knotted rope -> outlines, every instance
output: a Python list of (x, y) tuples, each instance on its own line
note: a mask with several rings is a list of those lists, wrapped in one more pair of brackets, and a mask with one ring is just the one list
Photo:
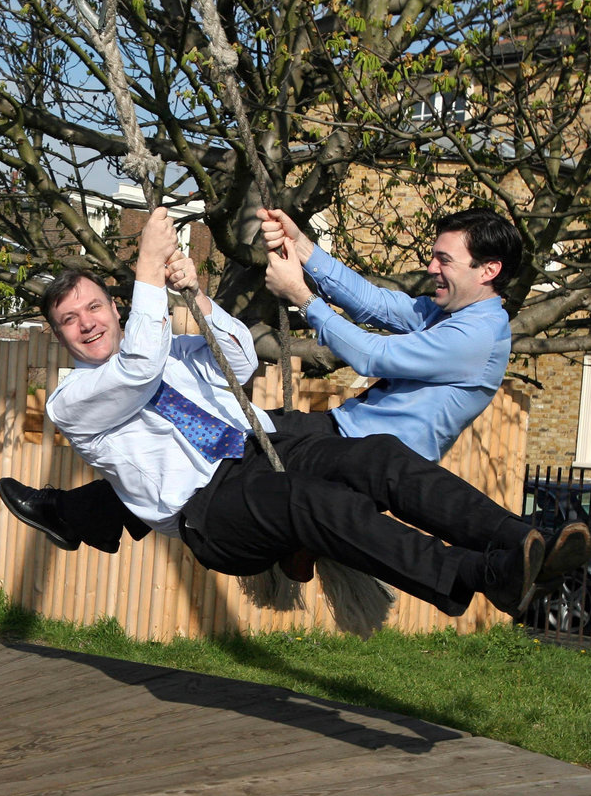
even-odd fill
[[(80, 9), (89, 24), (89, 29), (94, 45), (104, 58), (110, 89), (114, 96), (118, 116), (128, 147), (128, 154), (123, 162), (123, 167), (130, 176), (141, 184), (149, 210), (153, 211), (156, 205), (153, 187), (148, 173), (158, 171), (162, 162), (158, 155), (154, 156), (148, 149), (136, 115), (135, 108), (128, 89), (123, 63), (116, 36), (116, 20), (117, 0), (104, 0), (100, 20), (85, 4), (85, 0), (77, 0)], [(274, 470), (282, 472), (284, 468), (250, 403), (204, 317), (190, 289), (183, 289), (181, 294), (215, 358), (263, 450), (267, 456)]]
[[(203, 28), (209, 39), (213, 61), (226, 87), (228, 98), (236, 119), (241, 139), (247, 152), (255, 180), (264, 207), (268, 208), (272, 207), (268, 174), (257, 151), (235, 76), (235, 70), (238, 65), (238, 54), (230, 45), (223, 29), (213, 0), (196, 0), (196, 4), (201, 14)], [(292, 401), (289, 321), (287, 305), (285, 301), (278, 299), (279, 326), (284, 410), (289, 411), (293, 408)]]
[[(162, 161), (147, 149), (129, 92), (116, 36), (116, 20), (117, 0), (103, 0), (100, 19), (84, 0), (75, 0), (80, 12), (87, 22), (94, 45), (104, 58), (107, 69), (109, 85), (115, 99), (118, 116), (129, 150), (123, 164), (128, 174), (141, 183), (149, 210), (155, 209), (154, 190), (148, 174), (159, 169)], [(367, 637), (386, 621), (394, 596), (390, 587), (371, 577), (329, 559), (323, 558), (317, 561), (317, 570), (330, 609), (339, 628)], [(247, 152), (264, 207), (272, 206), (267, 180), (268, 176), (257, 152), (240, 96), (234, 74), (238, 61), (238, 55), (229, 44), (221, 25), (213, 0), (196, 0), (202, 16), (203, 27), (210, 40), (212, 56), (219, 72), (223, 75), (243, 143)], [(191, 291), (187, 289), (181, 293), (257, 438), (275, 471), (284, 472), (283, 466), (242, 387), (239, 383), (202, 314)], [(241, 588), (255, 605), (282, 610), (306, 609), (300, 584), (288, 579), (276, 563), (271, 569), (258, 575), (238, 578)], [(285, 409), (291, 409), (291, 368), (289, 354), (289, 324), (286, 305), (280, 301), (279, 309), (282, 340), (282, 368)]]

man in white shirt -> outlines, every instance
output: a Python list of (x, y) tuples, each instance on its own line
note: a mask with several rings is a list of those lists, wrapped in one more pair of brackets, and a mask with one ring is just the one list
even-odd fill
[[(238, 404), (201, 336), (171, 336), (165, 284), (193, 291), (211, 329), (240, 381), (246, 382), (258, 364), (251, 336), (245, 327), (200, 292), (193, 262), (176, 251), (176, 234), (165, 209), (159, 208), (149, 218), (141, 237), (132, 305), (124, 336), (120, 333), (118, 312), (106, 289), (91, 273), (62, 272), (45, 292), (44, 311), (59, 339), (75, 359), (76, 368), (48, 399), (47, 412), (82, 458), (103, 474), (127, 509), (157, 531), (182, 538), (203, 565), (233, 575), (252, 575), (288, 558), (303, 548), (364, 572), (431, 603), (450, 615), (464, 613), (475, 591), (483, 592), (496, 607), (516, 617), (526, 609), (538, 582), (556, 577), (590, 556), (591, 540), (586, 526), (575, 523), (559, 532), (547, 550), (541, 535), (457, 477), (415, 453), (390, 434), (349, 440), (336, 435), (273, 433), (273, 424), (263, 411), (255, 408), (262, 425), (269, 433), (286, 472), (276, 473), (252, 436)], [(244, 450), (225, 458), (218, 446), (213, 455), (201, 436), (191, 441), (191, 431), (161, 415), (160, 399), (163, 389), (179, 395), (185, 412), (208, 413), (210, 419), (227, 423)], [(382, 514), (388, 508), (401, 522)]]

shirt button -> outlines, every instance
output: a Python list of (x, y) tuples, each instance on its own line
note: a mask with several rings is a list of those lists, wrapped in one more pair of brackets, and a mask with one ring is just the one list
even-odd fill
[(318, 268), (316, 267), (315, 268), (314, 266), (313, 271), (315, 274), (318, 270)]

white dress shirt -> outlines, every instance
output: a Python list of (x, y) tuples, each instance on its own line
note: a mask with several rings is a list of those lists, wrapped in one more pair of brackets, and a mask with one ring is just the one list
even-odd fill
[[(162, 379), (206, 411), (245, 431), (249, 430), (248, 422), (202, 336), (198, 335), (172, 336), (168, 313), (166, 289), (136, 281), (131, 310), (119, 352), (99, 366), (76, 362), (76, 368), (58, 387), (47, 401), (47, 413), (81, 457), (111, 483), (119, 497), (131, 511), (154, 529), (178, 537), (178, 514), (196, 490), (208, 484), (220, 462), (208, 463), (170, 421), (160, 416), (149, 403)], [(252, 338), (247, 327), (212, 302), (212, 312), (206, 319), (239, 382), (246, 383), (258, 365)], [(264, 411), (254, 407), (264, 429), (268, 432), (276, 430)]]

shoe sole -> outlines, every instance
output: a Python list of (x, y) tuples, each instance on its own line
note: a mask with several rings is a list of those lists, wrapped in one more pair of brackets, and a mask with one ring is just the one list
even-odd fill
[(518, 616), (524, 613), (527, 609), (533, 598), (537, 588), (535, 581), (544, 563), (545, 550), (545, 546), (543, 538), (539, 532), (532, 530), (525, 539), (523, 546), (524, 567), (522, 595), (514, 616)]
[(548, 555), (537, 580), (539, 585), (560, 578), (587, 563), (591, 557), (591, 535), (587, 526), (582, 523), (573, 523), (563, 528), (553, 548)]
[(534, 583), (535, 587), (531, 602), (535, 602), (559, 590), (562, 586), (564, 580), (563, 576), (546, 581), (542, 581), (538, 580)]
[(2, 484), (0, 482), (0, 496), (8, 509), (19, 520), (26, 525), (44, 533), (50, 542), (55, 546), (66, 551), (76, 551), (80, 544), (74, 545), (58, 535), (29, 519), (25, 516), (13, 506), (4, 491)]

